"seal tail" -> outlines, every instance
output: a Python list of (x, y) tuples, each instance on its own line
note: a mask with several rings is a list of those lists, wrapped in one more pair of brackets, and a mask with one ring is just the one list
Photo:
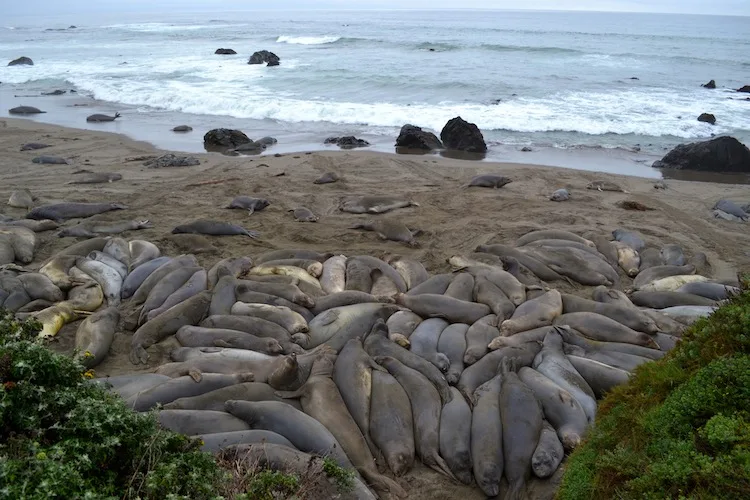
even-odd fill
[(509, 488), (504, 496), (504, 500), (523, 500), (525, 497), (525, 481), (522, 479), (520, 479), (510, 484)]
[(114, 116), (114, 119), (116, 119), (122, 116), (121, 115), (119, 112), (116, 112)]
[(403, 498), (407, 497), (407, 493), (397, 482), (383, 475), (374, 473), (364, 473), (365, 476), (370, 486), (378, 492), (389, 493), (398, 497)]
[(458, 482), (457, 479), (443, 459), (443, 458), (436, 454), (434, 456), (428, 457), (423, 458), (423, 462), (431, 468), (445, 475), (452, 480)]

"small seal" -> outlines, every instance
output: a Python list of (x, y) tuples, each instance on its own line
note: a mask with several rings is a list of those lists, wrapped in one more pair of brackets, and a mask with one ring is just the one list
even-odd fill
[(490, 174), (486, 174), (473, 177), (470, 181), (467, 187), (479, 187), (492, 188), (499, 189), (513, 181), (508, 177)]
[(94, 114), (87, 117), (86, 120), (88, 122), (112, 122), (121, 116), (118, 112), (114, 114), (116, 115), (112, 116), (101, 114)]
[(305, 207), (297, 207), (299, 208), (287, 210), (290, 212), (293, 212), (293, 216), (297, 222), (316, 222), (319, 220), (319, 216), (314, 215), (312, 211)]

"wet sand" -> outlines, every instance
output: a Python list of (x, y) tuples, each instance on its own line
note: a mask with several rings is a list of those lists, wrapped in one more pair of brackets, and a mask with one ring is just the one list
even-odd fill
[[(125, 233), (124, 238), (151, 240), (168, 256), (196, 251), (184, 238), (169, 234), (175, 226), (197, 219), (211, 219), (235, 223), (260, 232), (259, 241), (241, 236), (200, 238), (204, 251), (196, 257), (207, 268), (223, 257), (245, 255), (254, 256), (271, 249), (300, 248), (382, 257), (388, 254), (404, 254), (422, 261), (432, 274), (448, 270), (447, 257), (472, 252), (477, 245), (496, 242), (511, 243), (528, 231), (549, 228), (564, 229), (581, 234), (592, 231), (604, 234), (621, 227), (642, 232), (648, 245), (678, 243), (688, 256), (700, 251), (707, 253), (715, 279), (733, 280), (739, 272), (750, 272), (748, 225), (714, 219), (709, 209), (722, 197), (744, 204), (750, 202), (749, 186), (700, 182), (667, 181), (668, 190), (655, 190), (651, 179), (522, 164), (462, 161), (432, 156), (409, 156), (370, 152), (309, 152), (259, 157), (229, 157), (217, 154), (198, 154), (201, 166), (152, 170), (129, 158), (164, 154), (147, 143), (134, 141), (122, 135), (67, 128), (21, 119), (1, 119), (0, 124), (0, 213), (21, 218), (26, 211), (4, 205), (12, 191), (26, 187), (44, 203), (67, 201), (124, 203), (130, 208), (93, 217), (101, 221), (150, 220), (155, 228)], [(369, 217), (339, 212), (339, 200), (358, 195), (395, 195), (416, 201), (420, 206), (397, 210), (379, 217), (399, 219), (411, 228), (424, 230), (417, 248), (379, 239), (375, 233), (349, 229), (353, 224)], [(478, 490), (454, 485), (435, 473), (419, 467), (401, 482), (415, 499), (484, 498)], [(97, 377), (146, 370), (163, 362), (176, 341), (170, 339), (150, 349), (150, 365), (135, 367), (128, 362), (130, 332), (119, 332), (108, 358), (96, 369)], [(59, 238), (52, 231), (38, 234), (40, 242), (32, 269), (56, 251), (79, 241), (74, 238)], [(272, 205), (250, 216), (246, 211), (221, 208), (238, 194), (267, 198)], [(109, 184), (69, 185), (78, 170), (121, 173), (124, 179)], [(499, 190), (464, 187), (472, 176), (492, 172), (510, 177), (514, 181)], [(55, 350), (71, 352), (77, 323), (66, 325), (52, 345)], [(321, 218), (317, 223), (296, 223), (288, 210), (305, 205)], [(621, 185), (628, 193), (590, 191), (584, 187), (593, 180), (608, 180)], [(30, 160), (43, 153), (68, 158), (70, 165), (37, 165)], [(624, 199), (637, 201), (655, 210), (643, 212), (626, 211), (615, 205)], [(571, 191), (572, 199), (561, 204), (547, 200), (552, 191), (564, 187)], [(335, 184), (315, 185), (312, 181), (331, 170), (343, 178)], [(42, 150), (19, 152), (22, 143), (43, 142), (53, 146)], [(544, 483), (535, 498), (549, 497), (551, 483)], [(575, 293), (591, 293), (581, 287)]]

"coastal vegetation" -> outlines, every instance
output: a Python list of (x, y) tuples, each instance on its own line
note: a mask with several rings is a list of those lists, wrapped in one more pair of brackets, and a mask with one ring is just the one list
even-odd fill
[(607, 498), (750, 498), (750, 291), (745, 280), (742, 293), (707, 318), (701, 319), (688, 330), (677, 347), (661, 360), (639, 366), (628, 384), (616, 388), (600, 404), (596, 423), (585, 443), (570, 456), (558, 498), (563, 500)]

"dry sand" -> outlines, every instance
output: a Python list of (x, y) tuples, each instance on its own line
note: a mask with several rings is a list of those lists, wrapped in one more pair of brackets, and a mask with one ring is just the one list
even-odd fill
[[(231, 222), (262, 233), (258, 241), (243, 236), (201, 238), (208, 250), (196, 256), (206, 268), (224, 257), (244, 255), (254, 256), (271, 249), (299, 248), (369, 255), (404, 254), (420, 260), (433, 274), (449, 269), (445, 259), (455, 254), (470, 253), (477, 245), (493, 242), (511, 243), (528, 231), (549, 228), (564, 229), (581, 234), (590, 231), (608, 233), (619, 227), (640, 231), (649, 245), (680, 244), (688, 255), (701, 251), (708, 255), (714, 279), (733, 280), (739, 272), (750, 272), (747, 246), (750, 242), (746, 224), (713, 219), (710, 208), (720, 197), (744, 203), (750, 202), (750, 186), (668, 180), (668, 190), (655, 190), (653, 180), (533, 165), (461, 161), (432, 156), (405, 156), (368, 152), (328, 152), (288, 154), (278, 157), (229, 157), (217, 154), (193, 155), (201, 159), (201, 166), (150, 170), (129, 157), (164, 154), (147, 143), (133, 141), (123, 136), (47, 125), (23, 119), (0, 119), (0, 213), (21, 218), (26, 212), (3, 204), (13, 190), (26, 187), (44, 203), (67, 201), (125, 203), (130, 209), (95, 216), (95, 220), (112, 221), (149, 219), (155, 228), (125, 233), (124, 238), (151, 240), (169, 255), (194, 251), (169, 233), (177, 225), (201, 218)], [(342, 213), (337, 209), (341, 198), (360, 195), (400, 195), (420, 205), (379, 216), (397, 218), (411, 228), (422, 229), (418, 249), (379, 239), (375, 233), (349, 229), (353, 224), (369, 217)], [(479, 490), (453, 485), (438, 474), (420, 467), (401, 481), (414, 499), (483, 498)], [(98, 377), (151, 369), (162, 362), (175, 341), (169, 340), (151, 348), (149, 366), (133, 367), (127, 359), (131, 333), (118, 333), (108, 359), (96, 369)], [(78, 241), (72, 238), (58, 238), (53, 231), (38, 234), (40, 242), (33, 268), (55, 252)], [(246, 211), (222, 209), (237, 194), (267, 198), (272, 204), (264, 210), (249, 216)], [(120, 182), (92, 185), (68, 185), (79, 169), (123, 174)], [(463, 187), (473, 175), (496, 172), (514, 179), (512, 183), (499, 190)], [(66, 325), (53, 346), (57, 350), (71, 352), (77, 324)], [(288, 210), (304, 205), (321, 217), (318, 223), (296, 223)], [(617, 182), (629, 194), (586, 190), (585, 186), (596, 179)], [(41, 154), (60, 155), (70, 160), (70, 165), (35, 165), (30, 160)], [(644, 212), (625, 211), (614, 204), (633, 199), (655, 210)], [(547, 200), (552, 191), (564, 187), (572, 193), (571, 201), (559, 203)], [(330, 170), (343, 178), (336, 184), (316, 185), (312, 181)], [(53, 146), (39, 151), (19, 152), (22, 143), (43, 142)], [(533, 498), (549, 497), (551, 484), (540, 485)], [(581, 289), (575, 292), (584, 295), (589, 291)]]

